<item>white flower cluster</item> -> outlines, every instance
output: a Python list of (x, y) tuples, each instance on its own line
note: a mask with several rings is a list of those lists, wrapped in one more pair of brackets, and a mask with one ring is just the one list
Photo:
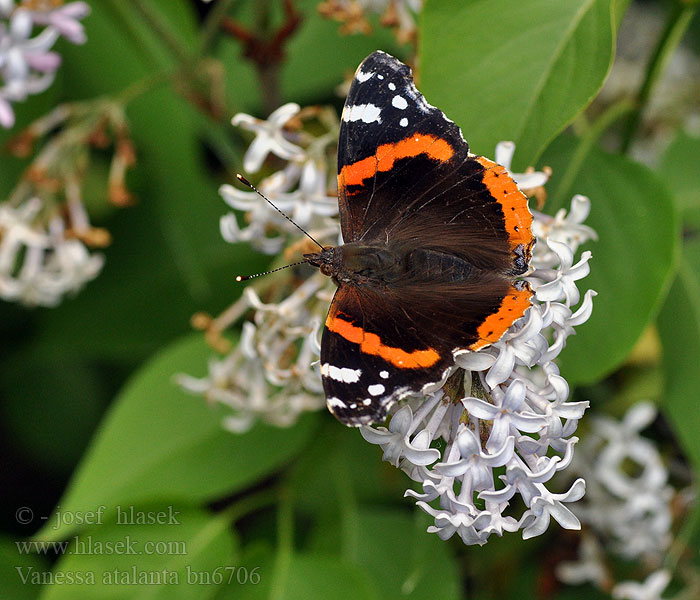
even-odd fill
[[(263, 302), (261, 295), (268, 296), (268, 288), (259, 295), (252, 285), (246, 288), (241, 298), (225, 313), (226, 323), (234, 322), (250, 309), (254, 311), (252, 321), (245, 322), (239, 344), (223, 360), (210, 360), (208, 377), (200, 379), (180, 374), (176, 380), (187, 390), (229, 407), (233, 412), (224, 422), (225, 427), (235, 432), (247, 431), (258, 419), (279, 426), (291, 426), (302, 412), (318, 410), (325, 406), (321, 381), (315, 362), (319, 354), (318, 335), (332, 295), (332, 281), (317, 272), (294, 290), (285, 279), (284, 290), (275, 296), (285, 298), (277, 304)], [(263, 179), (257, 188), (317, 239), (330, 241), (338, 238), (337, 203), (334, 185), (331, 148), (337, 141), (338, 120), (327, 112), (313, 115), (326, 124), (327, 133), (312, 137), (285, 128), (291, 119), (299, 116), (301, 108), (291, 102), (274, 111), (266, 121), (238, 113), (232, 123), (256, 134), (244, 157), (244, 167), (247, 173), (257, 172), (270, 153), (286, 161), (284, 168)], [(222, 197), (231, 207), (245, 212), (247, 226), (241, 228), (234, 212), (223, 216), (220, 224), (223, 237), (230, 242), (247, 242), (267, 254), (278, 254), (299, 232), (293, 225), (255, 193), (224, 185), (220, 190)], [(279, 280), (271, 276), (260, 282), (264, 285), (275, 285)]]
[[(65, 294), (77, 292), (83, 285), (98, 275), (104, 263), (104, 257), (99, 254), (90, 254), (81, 240), (67, 237), (63, 218), (59, 216), (50, 217), (47, 225), (40, 225), (44, 220), (38, 217), (43, 208), (42, 202), (34, 196), (15, 208), (8, 202), (0, 204), (0, 297), (8, 301), (17, 301), (30, 306), (56, 306)], [(74, 210), (83, 209), (82, 205), (70, 205)], [(79, 222), (78, 215), (74, 215), (73, 223)]]
[[(314, 231), (314, 227), (320, 227), (320, 231), (312, 235), (321, 237), (337, 230), (337, 220), (327, 219), (338, 214), (337, 198), (334, 192), (335, 183), (329, 173), (328, 149), (336, 143), (338, 126), (337, 121), (328, 122), (328, 115), (324, 114), (329, 131), (326, 135), (307, 140), (306, 149), (290, 141), (293, 133), (285, 129), (285, 125), (300, 113), (300, 107), (293, 103), (288, 103), (274, 111), (265, 121), (240, 113), (234, 116), (232, 123), (256, 134), (245, 155), (244, 168), (247, 173), (255, 173), (260, 169), (269, 153), (287, 161), (287, 167), (263, 179), (258, 187), (273, 203), (292, 218), (300, 227)], [(222, 218), (220, 224), (222, 236), (229, 242), (249, 242), (257, 249), (267, 254), (277, 254), (286, 244), (289, 233), (299, 233), (289, 221), (252, 191), (243, 191), (230, 185), (223, 185), (220, 190), (222, 197), (232, 208), (246, 212), (247, 227), (241, 228), (235, 214), (230, 213)], [(266, 234), (270, 231), (276, 232), (271, 237)]]
[[(544, 484), (571, 463), (577, 425), (589, 403), (568, 401), (569, 388), (554, 362), (575, 328), (590, 317), (594, 292), (589, 289), (581, 299), (576, 282), (588, 275), (590, 252), (584, 252), (578, 263), (573, 260), (577, 246), (595, 235), (581, 223), (589, 209), (587, 197), (575, 196), (570, 213), (561, 212), (554, 218), (535, 214), (537, 240), (532, 270), (526, 278), (534, 292), (533, 304), (524, 317), (511, 328), (500, 341), (487, 348), (458, 356), (455, 371), (446, 386), (427, 397), (410, 399), (395, 411), (387, 427), (361, 428), (365, 440), (382, 446), (384, 459), (403, 469), (423, 490), (405, 492), (436, 520), (431, 530), (445, 540), (457, 533), (466, 544), (484, 544), (490, 534), (521, 529), (525, 538), (543, 534), (552, 518), (568, 529), (579, 529), (579, 519), (564, 505), (582, 498), (586, 484), (580, 478), (564, 493), (551, 493)], [(240, 431), (250, 426), (255, 415), (290, 423), (299, 411), (322, 406), (320, 378), (310, 365), (319, 350), (316, 339), (333, 290), (328, 279), (316, 273), (295, 291), (280, 291), (275, 279), (256, 293), (250, 287), (228, 313), (226, 326), (253, 308), (253, 322), (244, 324), (242, 343), (226, 358), (210, 363), (209, 376), (200, 380), (182, 374), (178, 379), (186, 389), (231, 406), (235, 412), (227, 426)], [(269, 152), (289, 162), (285, 168), (263, 180), (260, 187), (305, 224), (315, 228), (313, 236), (333, 242), (339, 238), (339, 224), (328, 216), (335, 213), (336, 201), (318, 181), (328, 182), (332, 163), (319, 152), (310, 157), (308, 149), (331, 143), (310, 142), (305, 148), (289, 143), (293, 133), (284, 128), (300, 107), (286, 104), (263, 122), (243, 114), (234, 117), (234, 122), (257, 133), (244, 158), (248, 167), (259, 168)], [(241, 230), (232, 216), (225, 218), (221, 229), (229, 241), (247, 240), (272, 253), (281, 249), (291, 228), (260, 199), (226, 186), (220, 190), (228, 204), (246, 211), (247, 227)], [(546, 173), (513, 174), (515, 180), (535, 187), (547, 182)], [(528, 507), (518, 519), (505, 512), (516, 493)], [(497, 156), (508, 170), (514, 147), (506, 142), (497, 148)], [(456, 378), (463, 380), (467, 395), (446, 391)], [(313, 164), (315, 185), (304, 185), (303, 171)], [(265, 304), (258, 298), (263, 289), (271, 298), (286, 297), (278, 304)], [(278, 237), (266, 236), (272, 230)], [(288, 175), (299, 173), (299, 180)]]
[(317, 342), (323, 312), (330, 298), (322, 290), (329, 283), (320, 273), (316, 273), (279, 304), (264, 304), (252, 287), (248, 287), (239, 301), (232, 308), (232, 317), (236, 318), (250, 309), (254, 310), (254, 320), (244, 322), (240, 342), (224, 359), (210, 361), (208, 377), (199, 379), (183, 374), (176, 376), (176, 380), (186, 391), (202, 395), (208, 400), (230, 408), (231, 414), (224, 419), (224, 427), (235, 433), (245, 432), (259, 420), (278, 426), (285, 427), (293, 425), (301, 413), (319, 410), (325, 406), (320, 376), (313, 364), (319, 353)]
[[(74, 44), (83, 44), (86, 40), (84, 30), (79, 21), (89, 13), (90, 9), (86, 2), (72, 2), (65, 4), (44, 0), (16, 4), (15, 0), (0, 0), (0, 127), (9, 128), (14, 125), (15, 119), (12, 103), (24, 101), (28, 96), (41, 93), (51, 86), (62, 57), (51, 49), (61, 35)], [(35, 27), (43, 28), (35, 34)]]
[[(564, 347), (568, 336), (591, 316), (593, 291), (587, 291), (575, 312), (580, 296), (576, 282), (588, 274), (589, 251), (574, 265), (574, 250), (563, 242), (538, 237), (532, 264), (538, 265), (527, 278), (535, 294), (532, 306), (500, 341), (480, 351), (461, 354), (455, 361), (465, 372), (466, 396), (455, 399), (445, 395), (445, 389), (398, 409), (387, 428), (362, 428), (365, 439), (384, 448), (384, 459), (403, 469), (422, 489), (422, 493), (410, 489), (405, 494), (416, 499), (419, 506), (436, 520), (429, 530), (446, 539), (457, 533), (465, 544), (484, 544), (491, 534), (521, 530), (525, 539), (545, 532), (552, 518), (566, 529), (580, 529), (580, 521), (565, 504), (579, 500), (585, 492), (585, 481), (578, 478), (565, 493), (551, 493), (545, 485), (558, 472), (570, 466), (577, 437), (573, 435), (589, 403), (568, 401), (569, 387), (554, 361)], [(547, 228), (561, 240), (574, 236), (579, 224), (561, 214), (557, 220), (549, 218), (532, 228), (537, 232)], [(517, 518), (505, 512), (516, 493), (528, 508)], [(445, 446), (441, 453), (430, 445), (440, 438)], [(573, 206), (589, 201), (580, 195), (574, 199)], [(498, 486), (493, 469), (503, 470)], [(439, 501), (439, 509), (428, 503)]]
[[(601, 587), (612, 579), (606, 567), (606, 550), (623, 559), (641, 561), (648, 565), (659, 567), (671, 542), (672, 511), (670, 506), (675, 492), (668, 482), (669, 473), (655, 444), (640, 433), (656, 419), (657, 410), (651, 403), (645, 402), (633, 405), (621, 421), (597, 415), (592, 420), (592, 429), (584, 439), (571, 470), (586, 479), (588, 492), (585, 500), (574, 507), (574, 512), (592, 531), (583, 538), (578, 561), (564, 562), (558, 566), (557, 575), (564, 583), (574, 584), (589, 582)], [(636, 598), (637, 594), (628, 594), (623, 591), (643, 585), (624, 581), (613, 588), (613, 597)], [(660, 593), (671, 578), (667, 573)], [(657, 577), (649, 579), (648, 585), (661, 580)]]

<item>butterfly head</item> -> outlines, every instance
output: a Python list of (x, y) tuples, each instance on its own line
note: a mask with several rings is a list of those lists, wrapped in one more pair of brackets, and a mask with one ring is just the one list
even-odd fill
[(327, 276), (335, 277), (338, 271), (337, 264), (336, 247), (326, 246), (322, 248), (321, 252), (313, 253), (308, 253), (303, 255), (307, 263), (320, 269), (321, 273)]

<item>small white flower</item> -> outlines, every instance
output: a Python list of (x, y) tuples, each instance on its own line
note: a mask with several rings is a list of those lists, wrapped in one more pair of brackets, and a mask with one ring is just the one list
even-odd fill
[(34, 23), (53, 27), (58, 33), (71, 42), (75, 44), (83, 44), (86, 40), (85, 32), (80, 20), (86, 17), (90, 12), (90, 7), (86, 2), (78, 1), (50, 8), (40, 9), (34, 9), (32, 16)]
[(547, 268), (557, 263), (557, 258), (546, 242), (550, 240), (563, 243), (570, 248), (573, 253), (577, 251), (579, 246), (589, 240), (597, 240), (597, 234), (593, 229), (583, 224), (590, 212), (590, 200), (585, 196), (577, 194), (572, 197), (569, 213), (564, 209), (560, 209), (554, 217), (533, 210), (535, 218), (532, 227), (533, 233), (538, 240), (533, 253), (532, 266), (539, 268)]
[(574, 254), (567, 245), (561, 242), (547, 240), (547, 245), (559, 257), (560, 265), (559, 270), (538, 269), (532, 276), (527, 278), (530, 282), (540, 281), (536, 291), (537, 299), (542, 302), (551, 302), (565, 300), (566, 306), (578, 303), (580, 296), (575, 282), (587, 276), (590, 271), (589, 261), (592, 255), (590, 251), (584, 251), (578, 263), (573, 264)]
[(570, 585), (578, 585), (589, 582), (604, 590), (610, 576), (606, 567), (604, 553), (597, 539), (590, 534), (582, 533), (579, 548), (579, 561), (561, 561), (556, 568), (556, 575), (559, 580)]
[(671, 575), (669, 571), (662, 569), (649, 575), (644, 582), (625, 581), (618, 584), (613, 588), (612, 593), (613, 598), (620, 600), (662, 600), (662, 595), (671, 580)]
[[(245, 219), (249, 224), (241, 229), (236, 215), (232, 213), (223, 216), (220, 221), (220, 228), (223, 238), (230, 243), (247, 242), (260, 251), (266, 254), (277, 254), (285, 244), (285, 237), (281, 235), (270, 235), (269, 231), (274, 231), (295, 229), (284, 217), (254, 191), (244, 191), (231, 185), (225, 184), (220, 187), (219, 192), (226, 203), (233, 208), (247, 213)], [(279, 206), (280, 194), (291, 189), (299, 181), (300, 169), (298, 165), (291, 163), (286, 168), (267, 177), (260, 182), (258, 188), (270, 201)]]
[[(75, 2), (49, 9), (29, 8), (24, 5), (15, 8), (14, 3), (4, 0), (0, 6), (0, 126), (8, 128), (14, 125), (14, 113), (11, 106), (12, 102), (24, 101), (29, 96), (43, 92), (51, 85), (61, 61), (61, 56), (51, 50), (58, 38), (62, 35), (74, 43), (84, 43), (85, 36), (82, 26), (78, 21), (89, 13), (89, 6), (83, 2)], [(35, 25), (45, 25), (43, 30), (33, 37)]]
[(17, 301), (30, 306), (56, 306), (66, 294), (74, 293), (99, 274), (104, 264), (104, 257), (99, 254), (90, 254), (80, 239), (66, 239), (62, 218), (51, 218), (47, 229), (34, 223), (35, 219), (41, 208), (41, 201), (33, 197), (18, 208), (13, 208), (7, 203), (0, 204), (0, 297), (9, 301)]
[(427, 447), (431, 441), (427, 432), (420, 432), (413, 441), (408, 438), (413, 432), (413, 416), (410, 406), (406, 405), (396, 412), (390, 423), (389, 429), (382, 427), (375, 429), (368, 427), (361, 428), (361, 433), (365, 440), (371, 443), (380, 445), (384, 451), (383, 460), (398, 466), (401, 458), (405, 457), (413, 464), (423, 466), (433, 463), (440, 457), (439, 451)]
[(8, 18), (15, 9), (15, 0), (0, 0), (0, 17), (4, 18)]
[(496, 449), (491, 453), (484, 453), (478, 439), (472, 431), (465, 426), (457, 436), (457, 446), (459, 450), (459, 457), (449, 462), (437, 463), (433, 470), (444, 477), (457, 478), (461, 479), (461, 488), (454, 504), (459, 503), (463, 509), (475, 511), (476, 509), (473, 504), (474, 492), (490, 488), (493, 484), (493, 468), (502, 466), (512, 460), (514, 452), (514, 437), (510, 436), (504, 440), (502, 447)]
[(543, 186), (549, 180), (549, 176), (546, 172), (513, 173), (511, 170), (512, 159), (515, 151), (515, 144), (511, 141), (505, 141), (497, 143), (494, 160), (505, 168), (521, 189), (527, 190)]
[(15, 117), (14, 112), (10, 103), (4, 98), (0, 92), (0, 126), (5, 128), (9, 128), (13, 127), (15, 121)]
[(282, 211), (291, 216), (294, 221), (302, 227), (308, 227), (311, 223), (314, 215), (325, 216), (334, 216), (338, 214), (338, 201), (336, 195), (328, 196), (327, 169), (323, 162), (313, 159), (309, 159), (304, 164), (301, 171), (298, 189), (293, 192), (280, 192), (277, 197), (277, 205)]
[(485, 510), (475, 517), (467, 513), (459, 512), (449, 512), (435, 509), (422, 501), (416, 504), (435, 519), (435, 525), (428, 528), (428, 533), (435, 533), (443, 540), (447, 540), (457, 533), (465, 545), (482, 545), (486, 543), (488, 536), (487, 530), (491, 522), (491, 514)]
[(633, 406), (621, 422), (608, 417), (593, 418), (593, 428), (584, 441), (572, 468), (587, 479), (589, 492), (585, 501), (577, 505), (574, 510), (581, 520), (593, 528), (602, 539), (606, 540), (606, 546), (610, 551), (629, 559), (644, 558), (657, 564), (671, 541), (672, 516), (670, 503), (674, 493), (668, 482), (668, 471), (657, 448), (652, 441), (639, 434), (656, 417), (656, 409), (651, 403), (643, 402)]
[[(203, 378), (196, 378), (182, 374), (176, 376), (176, 381), (186, 390), (228, 407), (232, 412), (223, 420), (226, 428), (237, 433), (247, 431), (259, 419), (281, 427), (292, 426), (303, 412), (317, 410), (324, 406), (320, 377), (313, 364), (317, 356), (315, 338), (318, 334), (324, 303), (317, 298), (318, 291), (328, 281), (317, 272), (280, 304), (264, 304), (250, 286), (233, 308), (236, 315), (241, 315), (251, 308), (255, 311), (254, 322), (244, 322), (240, 343), (233, 351), (222, 359), (209, 361), (209, 375)], [(290, 363), (289, 356), (296, 358)]]
[(564, 506), (564, 502), (576, 502), (584, 496), (585, 490), (585, 483), (583, 479), (578, 479), (565, 494), (551, 494), (542, 486), (542, 495), (533, 498), (529, 509), (522, 517), (520, 525), (523, 530), (523, 540), (540, 535), (545, 532), (549, 525), (550, 517), (555, 519), (564, 529), (580, 530), (580, 522), (573, 512)]
[(244, 159), (244, 169), (249, 173), (253, 173), (259, 170), (268, 154), (272, 153), (283, 159), (290, 160), (300, 160), (305, 156), (302, 148), (294, 144), (285, 138), (283, 128), (288, 121), (300, 111), (299, 104), (289, 103), (282, 106), (269, 115), (268, 120), (262, 120), (243, 113), (236, 114), (232, 120), (232, 125), (241, 127), (255, 133), (255, 138), (246, 152)]

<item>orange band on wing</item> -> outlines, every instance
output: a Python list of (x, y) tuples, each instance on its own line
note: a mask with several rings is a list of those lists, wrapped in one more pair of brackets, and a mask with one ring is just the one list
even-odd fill
[(386, 361), (400, 368), (414, 368), (429, 367), (435, 364), (440, 358), (438, 352), (432, 348), (407, 352), (399, 348), (394, 348), (383, 344), (379, 336), (354, 325), (338, 317), (329, 315), (326, 322), (326, 328), (351, 342), (359, 345), (362, 352), (380, 357)]
[(375, 155), (366, 158), (352, 164), (346, 165), (342, 168), (338, 176), (339, 186), (361, 185), (364, 180), (372, 177), (379, 171), (385, 172), (392, 169), (396, 160), (426, 154), (429, 158), (442, 162), (448, 161), (454, 154), (454, 150), (448, 142), (435, 136), (416, 133), (396, 143), (386, 144), (379, 146)]
[(530, 247), (534, 239), (531, 230), (531, 226), (533, 219), (527, 204), (527, 198), (519, 189), (504, 167), (486, 158), (480, 156), (475, 158), (485, 169), (483, 182), (491, 194), (502, 207), (506, 229), (512, 249), (521, 244), (526, 248)]
[(531, 305), (530, 298), (533, 292), (527, 287), (521, 290), (511, 287), (508, 293), (504, 298), (498, 310), (494, 313), (488, 316), (482, 324), (477, 329), (478, 340), (469, 346), (469, 350), (477, 350), (498, 341), (512, 324), (523, 315), (526, 309)]

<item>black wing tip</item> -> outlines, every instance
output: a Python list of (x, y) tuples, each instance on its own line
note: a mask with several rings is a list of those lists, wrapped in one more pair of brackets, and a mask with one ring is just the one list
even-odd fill
[(335, 404), (330, 399), (327, 403), (328, 410), (339, 422), (348, 427), (358, 428), (364, 426), (369, 426), (375, 424), (383, 423), (386, 419), (390, 405), (373, 405), (365, 407), (359, 404), (354, 409), (349, 406), (343, 406)]
[(359, 399), (349, 404), (335, 398), (327, 397), (327, 407), (330, 413), (339, 421), (346, 426), (358, 428), (375, 424), (381, 424), (385, 422), (390, 411), (398, 402), (410, 396), (422, 394), (419, 390), (406, 387), (401, 387), (382, 397), (375, 398), (371, 404), (363, 405), (363, 399)]
[(404, 70), (408, 73), (411, 73), (410, 68), (400, 60), (392, 55), (382, 50), (376, 50), (367, 56), (361, 63), (359, 67), (363, 71), (374, 68), (387, 67), (394, 71), (400, 71)]

